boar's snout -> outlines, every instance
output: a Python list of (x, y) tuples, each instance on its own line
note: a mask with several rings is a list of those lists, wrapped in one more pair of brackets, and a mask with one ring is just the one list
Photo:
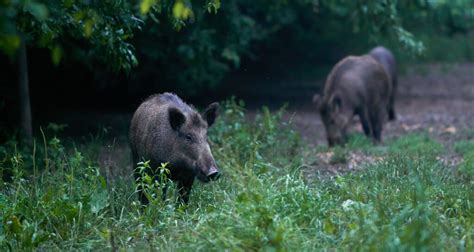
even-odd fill
[(209, 182), (213, 180), (217, 180), (219, 178), (220, 174), (213, 156), (210, 149), (209, 145), (206, 142), (206, 144), (203, 148), (203, 152), (200, 159), (197, 163), (197, 178), (201, 181), (205, 183)]
[(206, 171), (204, 171), (202, 170), (198, 172), (197, 176), (199, 180), (205, 183), (216, 180), (220, 177), (220, 173), (216, 166), (212, 166)]
[(217, 180), (220, 176), (220, 174), (217, 168), (213, 166), (209, 169), (209, 171), (206, 176), (208, 179), (208, 180), (212, 181), (213, 180)]

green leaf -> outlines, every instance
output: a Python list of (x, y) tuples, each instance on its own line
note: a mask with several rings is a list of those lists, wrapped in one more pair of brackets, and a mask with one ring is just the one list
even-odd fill
[(108, 196), (107, 191), (103, 190), (92, 195), (90, 202), (91, 212), (95, 214), (99, 213), (100, 211), (108, 206)]
[(214, 12), (214, 14), (216, 14), (218, 10), (219, 8), (220, 10), (221, 5), (221, 1), (219, 0), (210, 0), (207, 5), (207, 11), (210, 13)]
[(8, 34), (4, 35), (0, 35), (0, 49), (4, 50), (3, 51), (11, 56), (14, 54), (19, 47), (21, 43), (21, 40), (19, 36), (15, 34)]
[(51, 51), (51, 56), (53, 64), (57, 66), (60, 62), (62, 57), (62, 51), (60, 47), (61, 46), (55, 45)]
[(102, 188), (105, 189), (106, 189), (107, 185), (105, 178), (103, 176), (99, 176), (99, 180)]
[(18, 218), (14, 215), (10, 217), (10, 218), (6, 223), (9, 230), (11, 232), (15, 234), (20, 234), (23, 228)]
[(48, 17), (49, 13), (48, 9), (47, 8), (44, 4), (34, 2), (30, 2), (26, 4), (25, 9), (25, 10), (33, 15), (36, 19), (40, 20), (44, 20)]
[(187, 20), (189, 18), (193, 16), (193, 13), (191, 9), (185, 4), (181, 1), (176, 1), (173, 7), (173, 16), (177, 19)]
[(94, 20), (90, 19), (86, 21), (84, 25), (84, 34), (86, 38), (90, 38), (92, 34), (93, 30)]
[(144, 15), (148, 13), (153, 5), (156, 3), (156, 0), (142, 0), (140, 4), (140, 13)]
[(233, 63), (235, 67), (238, 67), (240, 64), (240, 58), (237, 52), (228, 48), (225, 48), (222, 53), (222, 57), (223, 57), (228, 60), (229, 60)]

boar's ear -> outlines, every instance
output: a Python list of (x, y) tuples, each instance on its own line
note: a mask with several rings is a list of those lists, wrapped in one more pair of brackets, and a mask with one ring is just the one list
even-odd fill
[(207, 107), (203, 114), (204, 119), (207, 121), (208, 127), (209, 127), (214, 123), (216, 118), (217, 118), (219, 105), (217, 102), (214, 102)]
[(313, 104), (318, 108), (320, 107), (321, 103), (321, 96), (319, 94), (315, 94), (312, 99)]
[(184, 123), (186, 119), (184, 114), (178, 109), (174, 107), (170, 107), (168, 110), (169, 120), (171, 126), (173, 130), (176, 130), (180, 128)]
[(341, 111), (342, 104), (342, 100), (340, 96), (336, 95), (331, 99), (331, 105), (334, 112), (339, 113), (340, 109)]

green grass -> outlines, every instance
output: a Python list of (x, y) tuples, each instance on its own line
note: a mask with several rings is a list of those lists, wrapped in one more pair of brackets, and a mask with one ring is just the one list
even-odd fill
[[(13, 174), (12, 181), (1, 183), (0, 194), (0, 250), (79, 250), (112, 249), (210, 251), (234, 250), (239, 251), (257, 250), (282, 251), (336, 250), (415, 251), (449, 250), (472, 251), (474, 247), (474, 181), (472, 177), (456, 177), (450, 168), (437, 161), (435, 156), (445, 151), (440, 144), (423, 134), (406, 136), (386, 142), (386, 146), (373, 146), (365, 140), (356, 136), (340, 151), (345, 153), (360, 147), (368, 149), (383, 149), (384, 160), (369, 164), (361, 171), (338, 176), (334, 179), (323, 179), (307, 184), (300, 171), (306, 164), (305, 157), (315, 153), (303, 144), (298, 135), (281, 117), (281, 113), (271, 113), (265, 108), (253, 123), (244, 118), (245, 110), (234, 101), (225, 103), (221, 117), (209, 134), (214, 155), (224, 174), (220, 180), (207, 184), (196, 183), (188, 207), (177, 205), (172, 197), (165, 201), (155, 199), (145, 210), (139, 206), (132, 181), (129, 177), (115, 178), (108, 176), (86, 144), (67, 144), (54, 137), (36, 143), (36, 149), (16, 147), (13, 141), (0, 148), (0, 168)], [(91, 140), (90, 147), (97, 150), (97, 140)]]
[(454, 148), (457, 153), (463, 157), (463, 161), (459, 166), (459, 176), (463, 178), (468, 181), (474, 181), (474, 140), (464, 140), (458, 142), (454, 144)]
[(474, 140), (462, 140), (464, 141), (460, 141), (454, 144), (455, 151), (459, 154), (464, 155), (468, 154), (470, 152), (474, 151)]

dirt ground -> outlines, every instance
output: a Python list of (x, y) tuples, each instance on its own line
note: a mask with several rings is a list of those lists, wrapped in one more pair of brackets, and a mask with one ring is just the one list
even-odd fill
[[(462, 64), (436, 64), (417, 66), (413, 66), (400, 75), (396, 103), (397, 120), (385, 123), (383, 135), (384, 140), (412, 132), (423, 131), (427, 132), (450, 149), (450, 143), (469, 137), (474, 137), (474, 98), (474, 63), (464, 63)], [(292, 120), (294, 126), (303, 135), (303, 140), (312, 146), (326, 145), (324, 128), (318, 114), (309, 102), (295, 107), (290, 107), (286, 117)], [(372, 161), (375, 157), (368, 157), (361, 153), (350, 153), (346, 164), (333, 165), (328, 163), (333, 153), (329, 152), (319, 154), (316, 163), (310, 165), (306, 173), (311, 174), (315, 172), (334, 174), (359, 168), (361, 163)], [(355, 118), (352, 131), (363, 132), (357, 117)], [(453, 160), (460, 159), (453, 154), (451, 149), (448, 159)]]

